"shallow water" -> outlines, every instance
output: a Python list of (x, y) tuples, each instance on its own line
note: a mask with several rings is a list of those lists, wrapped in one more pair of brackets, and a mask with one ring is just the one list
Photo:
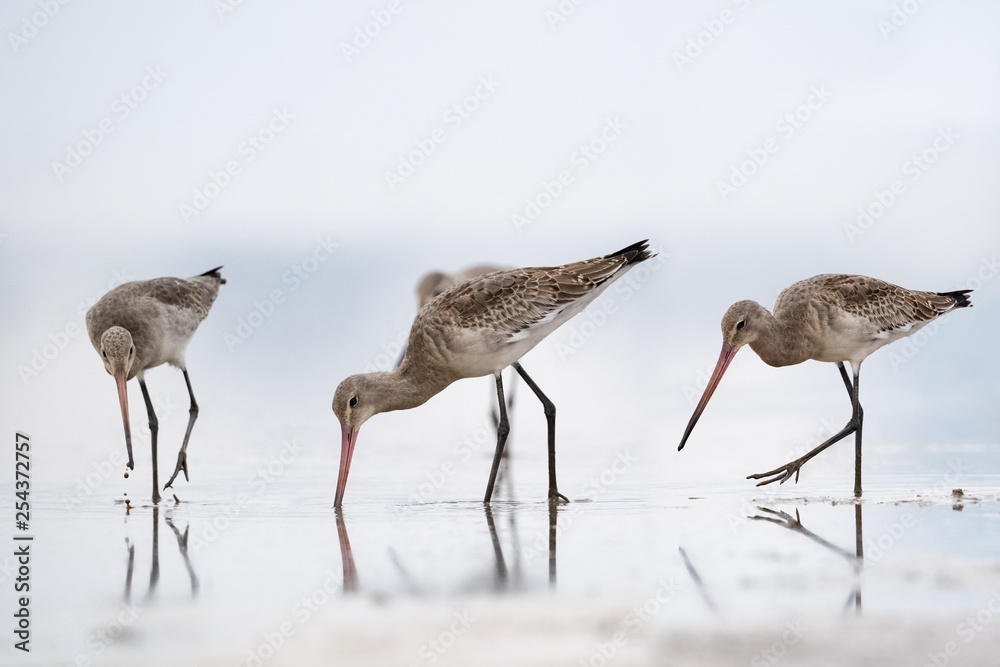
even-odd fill
[[(996, 648), (996, 630), (958, 632), (962, 618), (987, 615), (994, 591), (1000, 590), (1000, 479), (987, 471), (998, 457), (997, 448), (924, 448), (916, 457), (872, 444), (863, 503), (853, 503), (848, 474), (809, 474), (798, 484), (758, 489), (737, 475), (724, 482), (688, 482), (678, 470), (664, 482), (651, 445), (620, 448), (589, 460), (578, 454), (560, 457), (561, 488), (574, 502), (554, 509), (542, 501), (545, 461), (520, 442), (505, 465), (491, 508), (480, 501), (490, 456), (480, 451), (452, 469), (431, 455), (389, 450), (356, 457), (343, 512), (331, 509), (336, 466), (334, 447), (275, 447), (228, 467), (191, 458), (194, 481), (175, 483), (178, 502), (168, 494), (157, 508), (143, 497), (149, 479), (141, 461), (127, 481), (116, 471), (86, 492), (71, 483), (33, 493), (32, 650), (28, 657), (5, 647), (5, 664), (278, 664), (659, 664), (670, 655), (689, 664), (766, 664), (778, 659), (817, 665), (840, 649), (836, 637), (852, 637), (850, 659), (919, 664), (952, 640), (962, 649), (951, 664), (974, 664), (976, 652)], [(11, 604), (9, 568), (5, 570), (5, 604)], [(885, 460), (897, 462), (900, 471), (881, 470)], [(0, 488), (5, 500), (14, 494), (9, 484)]]

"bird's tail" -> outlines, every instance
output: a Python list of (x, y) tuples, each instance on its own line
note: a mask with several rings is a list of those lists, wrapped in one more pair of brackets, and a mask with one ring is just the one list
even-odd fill
[(968, 289), (963, 290), (941, 293), (938, 295), (952, 298), (955, 302), (954, 308), (967, 307), (971, 307), (972, 305), (968, 295), (974, 290)]
[(639, 263), (648, 259), (656, 255), (656, 253), (648, 249), (648, 239), (641, 241), (633, 244), (616, 252), (610, 254), (606, 256), (608, 258), (621, 256), (625, 256), (627, 259), (626, 265)]
[(219, 272), (224, 266), (220, 266), (203, 273), (196, 277), (211, 277), (219, 280), (220, 284), (226, 284), (226, 279), (222, 277)]

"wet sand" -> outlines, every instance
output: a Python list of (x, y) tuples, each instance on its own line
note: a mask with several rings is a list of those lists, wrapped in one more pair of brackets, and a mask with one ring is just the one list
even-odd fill
[(130, 480), (128, 510), (116, 475), (76, 502), (72, 486), (36, 497), (32, 654), (4, 664), (184, 665), (659, 665), (990, 664), (1000, 644), (995, 617), (1000, 616), (1000, 484), (984, 473), (870, 474), (863, 503), (854, 503), (844, 476), (758, 490), (748, 483), (657, 483), (655, 471), (636, 469), (613, 480), (615, 458), (590, 478), (568, 461), (565, 479), (593, 479), (569, 494), (574, 502), (553, 510), (533, 495), (538, 479), (515, 480), (515, 474), (541, 461), (516, 458), (489, 511), (478, 501), (480, 476), (457, 473), (429, 499), (400, 497), (405, 484), (391, 477), (376, 485), (371, 464), (360, 465), (341, 514), (332, 510), (333, 457), (324, 451), (306, 451), (278, 475), (243, 474), (180, 485), (177, 497), (156, 507), (136, 498), (143, 481)]

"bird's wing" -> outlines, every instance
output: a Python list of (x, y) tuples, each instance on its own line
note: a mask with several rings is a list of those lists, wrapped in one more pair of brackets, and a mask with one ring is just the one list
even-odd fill
[(151, 298), (164, 305), (188, 312), (199, 321), (205, 319), (218, 293), (218, 287), (199, 280), (164, 277), (135, 283), (137, 289), (146, 297)]
[(878, 279), (855, 275), (832, 275), (826, 277), (819, 295), (824, 299), (850, 313), (867, 319), (877, 327), (879, 334), (899, 330), (907, 330), (915, 324), (932, 320), (956, 307), (957, 299), (951, 295), (910, 290)]
[(587, 295), (606, 281), (627, 264), (634, 260), (634, 255), (616, 254), (561, 266), (517, 269), (485, 274), (454, 286), (427, 304), (418, 316), (440, 318), (462, 328), (487, 328), (514, 340), (526, 335), (531, 328), (550, 322), (563, 310)]

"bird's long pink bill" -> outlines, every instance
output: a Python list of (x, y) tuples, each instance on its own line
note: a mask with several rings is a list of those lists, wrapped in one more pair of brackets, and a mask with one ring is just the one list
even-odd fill
[(679, 446), (678, 451), (684, 448), (687, 440), (719, 383), (722, 377), (735, 355), (738, 349), (723, 342), (722, 350), (715, 369), (706, 387), (705, 391), (696, 408), (686, 428)]
[(127, 389), (126, 385), (127, 379), (125, 372), (120, 372), (114, 376), (116, 382), (123, 422), (128, 456), (128, 461), (127, 465), (129, 469), (134, 469), (134, 464), (131, 439), (128, 406)]
[(352, 428), (342, 424), (342, 442), (340, 467), (335, 498), (335, 508), (341, 507), (349, 472), (354, 449), (356, 442), (359, 429)]

